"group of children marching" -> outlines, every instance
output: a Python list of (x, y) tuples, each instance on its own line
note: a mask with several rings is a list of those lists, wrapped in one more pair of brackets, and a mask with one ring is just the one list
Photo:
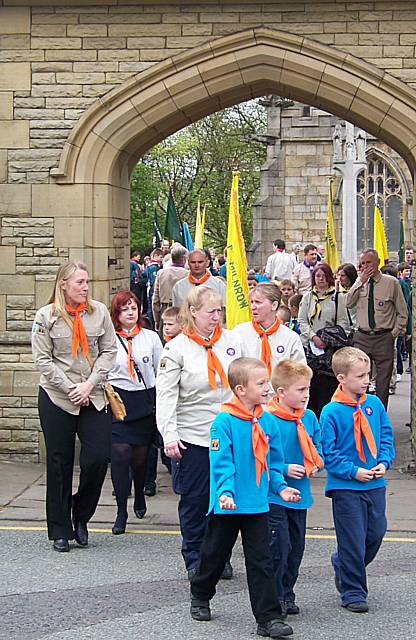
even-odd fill
[[(294, 591), (305, 547), (307, 509), (313, 504), (310, 479), (325, 467), (327, 473), (326, 494), (331, 500), (338, 547), (331, 558), (336, 588), (340, 592), (342, 606), (354, 613), (368, 612), (366, 566), (374, 559), (386, 531), (385, 498), (386, 489), (385, 473), (391, 466), (395, 453), (392, 427), (384, 407), (378, 397), (366, 393), (370, 376), (370, 360), (363, 351), (347, 346), (333, 354), (333, 370), (340, 384), (330, 403), (323, 409), (319, 424), (312, 410), (307, 409), (312, 371), (307, 365), (291, 360), (280, 361), (274, 368), (271, 381), (275, 395), (270, 400), (270, 381), (267, 368), (261, 360), (244, 357), (234, 360), (229, 367), (228, 380), (234, 395), (233, 400), (223, 405), (211, 428), (210, 461), (210, 501), (207, 531), (202, 547), (199, 570), (191, 581), (191, 617), (199, 621), (211, 620), (210, 603), (226, 562), (240, 532), (245, 558), (249, 595), (258, 635), (275, 638), (291, 635), (293, 631), (285, 618), (300, 612)], [(163, 318), (165, 340), (180, 334), (176, 308), (166, 310)]]

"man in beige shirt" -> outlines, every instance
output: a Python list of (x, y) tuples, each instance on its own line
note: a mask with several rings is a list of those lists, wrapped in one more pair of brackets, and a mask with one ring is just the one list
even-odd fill
[(161, 330), (161, 316), (164, 310), (172, 305), (171, 296), (172, 298), (172, 289), (177, 282), (188, 275), (188, 271), (185, 266), (187, 255), (187, 249), (178, 243), (174, 243), (170, 254), (171, 258), (170, 265), (163, 268), (157, 274), (153, 293), (152, 304), (153, 314), (155, 325), (155, 329), (160, 332)]
[(317, 263), (317, 247), (312, 244), (307, 244), (304, 248), (304, 257), (303, 261), (298, 263), (295, 267), (291, 278), (296, 292), (301, 295), (312, 289), (312, 282), (311, 275), (313, 270)]
[(407, 306), (398, 280), (391, 276), (382, 274), (379, 269), (380, 260), (377, 251), (369, 249), (360, 255), (359, 266), (359, 276), (345, 297), (347, 309), (356, 306), (357, 322), (357, 329), (354, 336), (354, 346), (363, 350), (369, 356), (376, 367), (376, 392), (387, 409), (389, 394), (389, 384), (393, 369), (394, 351), (394, 343), (398, 335), (405, 333), (407, 321)]
[(225, 309), (226, 301), (226, 286), (221, 278), (212, 276), (208, 269), (209, 261), (203, 249), (195, 249), (189, 253), (188, 262), (190, 270), (187, 277), (177, 282), (174, 287), (172, 293), (172, 306), (181, 307), (188, 294), (195, 286), (204, 285), (216, 290), (219, 294), (222, 300), (222, 305)]

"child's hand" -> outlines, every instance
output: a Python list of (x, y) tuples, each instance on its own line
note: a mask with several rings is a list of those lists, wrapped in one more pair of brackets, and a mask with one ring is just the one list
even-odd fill
[(318, 474), (319, 470), (320, 469), (316, 466), (311, 470), (310, 475), (310, 477), (314, 477)]
[(361, 482), (365, 483), (368, 482), (374, 478), (374, 473), (373, 469), (358, 468), (357, 474), (356, 475), (356, 479)]
[(232, 498), (226, 495), (221, 495), (219, 499), (221, 509), (228, 510), (236, 510), (237, 506)]
[(386, 472), (386, 468), (384, 464), (383, 463), (379, 463), (379, 464), (372, 468), (371, 470), (374, 474), (375, 479), (376, 478), (379, 478), (384, 476)]
[(292, 478), (299, 479), (300, 479), (305, 475), (306, 471), (304, 466), (303, 465), (295, 464), (289, 464), (288, 467), (288, 476)]
[(284, 488), (279, 494), (282, 499), (286, 502), (299, 502), (301, 499), (301, 494), (299, 490), (289, 487)]

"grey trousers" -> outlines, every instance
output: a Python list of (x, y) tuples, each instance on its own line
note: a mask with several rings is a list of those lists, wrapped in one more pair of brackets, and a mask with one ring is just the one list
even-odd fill
[(382, 401), (386, 409), (388, 408), (389, 392), (389, 387), (393, 369), (395, 340), (390, 332), (376, 335), (369, 335), (356, 331), (354, 335), (353, 345), (367, 354), (376, 367), (376, 394)]

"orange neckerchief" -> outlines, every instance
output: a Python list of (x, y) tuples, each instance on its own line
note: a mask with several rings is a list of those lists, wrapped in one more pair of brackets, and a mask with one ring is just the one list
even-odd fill
[(222, 329), (218, 326), (217, 326), (212, 336), (209, 340), (205, 339), (194, 331), (190, 330), (184, 330), (183, 333), (189, 338), (206, 349), (208, 365), (208, 377), (210, 386), (214, 389), (217, 389), (216, 374), (217, 372), (225, 388), (229, 388), (228, 380), (220, 360), (214, 352), (213, 347), (222, 336)]
[(271, 376), (272, 370), (272, 355), (268, 337), (274, 334), (279, 328), (281, 324), (281, 320), (277, 317), (275, 321), (266, 331), (256, 320), (252, 320), (252, 324), (256, 332), (261, 336), (262, 340), (261, 360), (264, 362), (268, 370), (269, 376)]
[(232, 401), (221, 405), (221, 411), (226, 412), (238, 418), (252, 422), (252, 439), (253, 451), (255, 459), (256, 469), (256, 481), (258, 486), (260, 485), (261, 475), (265, 470), (268, 474), (267, 455), (269, 446), (267, 438), (259, 422), (259, 418), (263, 415), (264, 411), (261, 405), (256, 405), (253, 413), (249, 412), (240, 399), (234, 396)]
[(73, 325), (73, 332), (72, 353), (75, 359), (77, 357), (80, 346), (85, 357), (89, 357), (89, 349), (87, 336), (83, 322), (80, 314), (87, 309), (87, 305), (83, 303), (74, 308), (69, 305), (65, 305), (65, 308), (69, 315), (74, 316)]
[(307, 476), (308, 478), (314, 467), (322, 468), (324, 467), (324, 463), (317, 450), (310, 436), (307, 432), (302, 420), (305, 413), (305, 409), (296, 409), (293, 414), (285, 408), (279, 403), (278, 399), (275, 395), (267, 406), (268, 409), (272, 414), (285, 420), (295, 421), (297, 425), (297, 433), (299, 441), (304, 458), (304, 464)]
[(360, 459), (365, 463), (366, 461), (363, 444), (363, 437), (364, 437), (371, 453), (374, 458), (377, 458), (377, 448), (370, 425), (365, 415), (362, 410), (361, 406), (366, 400), (367, 396), (365, 393), (355, 401), (347, 394), (342, 390), (342, 386), (340, 384), (332, 397), (332, 401), (338, 402), (350, 406), (356, 406), (357, 408), (353, 415), (354, 421), (354, 434), (356, 447)]
[(164, 340), (166, 343), (170, 341), (171, 339), (172, 341), (172, 337), (170, 336), (163, 336)]
[(126, 339), (127, 343), (128, 351), (127, 358), (128, 356), (128, 369), (130, 377), (133, 381), (137, 381), (137, 375), (135, 370), (132, 340), (135, 336), (139, 334), (142, 328), (136, 325), (136, 326), (131, 332), (127, 332), (123, 330), (115, 331), (118, 335)]
[(204, 284), (211, 276), (211, 274), (208, 270), (202, 277), (201, 279), (197, 279), (193, 277), (191, 273), (189, 273), (188, 278), (191, 283), (197, 286)]

